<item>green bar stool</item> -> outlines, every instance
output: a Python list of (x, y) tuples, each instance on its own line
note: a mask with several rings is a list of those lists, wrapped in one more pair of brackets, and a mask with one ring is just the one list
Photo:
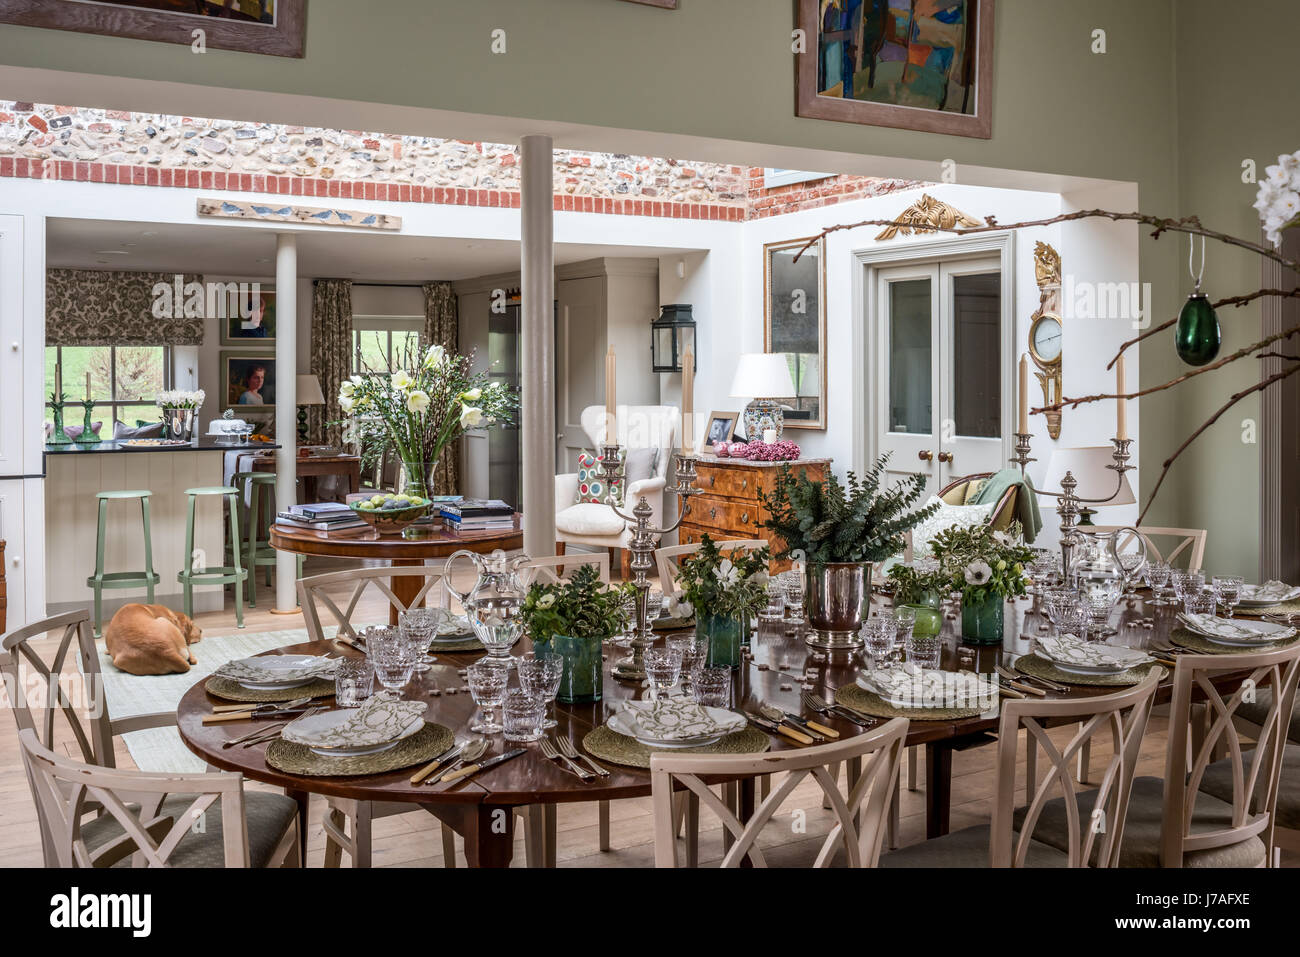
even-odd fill
[[(151, 605), (155, 599), (155, 586), (160, 583), (160, 576), (153, 570), (149, 502), (152, 492), (145, 490), (98, 492), (98, 522), (95, 573), (87, 579), (87, 585), (94, 590), (94, 631), (96, 638), (102, 634), (102, 594), (104, 589), (127, 589), (143, 587), (147, 589), (147, 600)], [(136, 499), (141, 503), (144, 537), (144, 571), (105, 573), (106, 522), (109, 501)]]
[[(272, 570), (277, 564), (276, 550), (268, 542), (259, 539), (261, 520), (265, 516), (268, 526), (276, 521), (277, 513), (275, 490), (276, 477), (273, 472), (240, 472), (232, 475), (232, 482), (239, 490), (239, 500), (242, 508), (247, 530), (246, 537), (242, 545), (242, 566), (249, 571), (248, 582), (248, 603), (250, 607), (256, 607), (257, 568), (265, 568), (265, 584), (269, 589), (272, 584)], [(297, 578), (302, 578), (303, 556), (299, 555), (297, 559)]]
[[(177, 574), (177, 581), (183, 585), (185, 614), (193, 618), (193, 585), (234, 584), (237, 626), (243, 629), (243, 584), (250, 574), (241, 564), (238, 545), (240, 538), (238, 519), (240, 496), (239, 489), (229, 486), (187, 488), (185, 493), (188, 497), (188, 511), (186, 533), (186, 566)], [(236, 544), (231, 556), (231, 565), (194, 567), (194, 540), (196, 501), (199, 496), (219, 496), (228, 499), (229, 507), (230, 541)]]

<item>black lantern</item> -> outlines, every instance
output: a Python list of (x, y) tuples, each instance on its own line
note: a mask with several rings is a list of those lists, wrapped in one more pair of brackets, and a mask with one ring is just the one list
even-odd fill
[(652, 352), (653, 372), (658, 373), (682, 372), (681, 357), (689, 350), (696, 358), (694, 369), (698, 370), (698, 353), (696, 347), (696, 324), (692, 315), (692, 304), (663, 304), (660, 315), (652, 322)]

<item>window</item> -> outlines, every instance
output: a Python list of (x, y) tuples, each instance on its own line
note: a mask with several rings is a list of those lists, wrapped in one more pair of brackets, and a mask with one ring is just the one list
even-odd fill
[[(171, 386), (171, 348), (163, 346), (57, 346), (46, 348), (45, 375), (45, 396), (48, 409), (48, 397), (55, 392), (56, 366), (62, 366), (62, 387), (69, 403), (79, 402), (86, 397), (86, 375), (90, 374), (90, 394), (95, 403), (94, 418), (106, 422), (101, 434), (111, 437), (113, 419), (132, 427), (138, 422), (161, 421), (161, 413), (155, 404), (157, 394)], [(75, 425), (81, 422), (80, 407), (64, 409), (64, 425)], [(51, 412), (46, 419), (52, 424)], [(105, 408), (111, 409), (111, 419)]]
[(425, 324), (424, 316), (355, 316), (353, 322), (353, 354), (352, 369), (354, 374), (386, 374), (413, 363)]

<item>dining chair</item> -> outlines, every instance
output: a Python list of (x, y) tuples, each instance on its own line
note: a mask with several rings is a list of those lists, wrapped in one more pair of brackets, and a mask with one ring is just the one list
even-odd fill
[[(756, 868), (769, 866), (758, 840), (765, 826), (770, 823), (797, 786), (812, 776), (832, 806), (836, 822), (818, 848), (812, 867), (831, 867), (842, 852), (849, 867), (875, 867), (879, 859), (885, 821), (895, 795), (908, 719), (896, 718), (866, 733), (829, 744), (775, 753), (730, 755), (653, 753), (650, 764), (655, 835), (655, 861), (657, 868), (678, 866), (673, 795), (676, 788), (687, 790), (688, 816), (697, 815), (701, 803), (718, 817), (731, 840), (721, 861), (721, 867), (739, 867), (747, 858)], [(786, 776), (757, 806), (745, 822), (704, 781), (712, 777), (749, 777), (786, 772)], [(861, 761), (861, 772), (843, 794), (831, 769), (843, 762)]]
[[(0, 668), (19, 732), (32, 731), (39, 746), (51, 750), (70, 751), (88, 766), (115, 769), (114, 738), (135, 731), (176, 726), (176, 713), (171, 711), (114, 719), (109, 713), (89, 611), (71, 612), (38, 621), (0, 636)], [(132, 799), (140, 804), (140, 814), (151, 817), (176, 817), (191, 803), (182, 796), (174, 797), (152, 791)], [(52, 827), (38, 794), (36, 782), (28, 768), (28, 781), (37, 809), (45, 866), (57, 866), (58, 855)], [(249, 791), (244, 801), (250, 815), (259, 819), (273, 814), (284, 795)], [(102, 816), (109, 812), (89, 797), (80, 804), (81, 813)], [(91, 829), (89, 839), (107, 834), (105, 828)]]
[[(1187, 551), (1187, 571), (1201, 571), (1208, 531), (1203, 529), (1138, 526), (1135, 530), (1146, 545), (1148, 558), (1173, 565), (1178, 556)], [(1152, 537), (1177, 539), (1176, 543), (1166, 545), (1171, 551), (1165, 557)], [(1125, 526), (1095, 526), (1082, 530), (1100, 532), (1113, 532), (1121, 530)], [(1122, 538), (1116, 545), (1121, 550), (1132, 543), (1133, 537), (1131, 533)]]
[[(680, 560), (683, 556), (691, 554), (700, 550), (702, 543), (665, 546), (655, 550), (655, 557), (661, 589), (665, 595), (672, 595), (676, 592), (677, 578)], [(714, 542), (725, 551), (738, 549), (748, 551), (769, 547), (768, 540), (718, 540)]]
[[(309, 638), (314, 641), (326, 641), (321, 611), (328, 611), (340, 634), (355, 641), (359, 622), (355, 620), (363, 597), (377, 592), (388, 603), (381, 617), (386, 624), (390, 607), (400, 612), (424, 605), (436, 586), (444, 583), (444, 564), (413, 566), (390, 566), (343, 570), (300, 579), (297, 588)], [(322, 825), (326, 835), (325, 867), (338, 867), (345, 851), (356, 868), (370, 868), (372, 857), (372, 826), (375, 819), (422, 810), (420, 805), (407, 802), (370, 802), (326, 796), (327, 810)], [(555, 817), (540, 806), (523, 806), (516, 811), (525, 820), (526, 852), (530, 866), (541, 866), (554, 842), (552, 835), (537, 842), (538, 824), (534, 816), (548, 823), (553, 835)], [(409, 604), (405, 604), (393, 591), (392, 580), (396, 577), (423, 577), (423, 584)], [(456, 867), (454, 831), (445, 824), (440, 824), (445, 867)], [(351, 588), (343, 608), (334, 598), (334, 594), (345, 593)]]
[[(997, 778), (990, 824), (977, 825), (885, 854), (880, 861), (881, 868), (977, 867), (1110, 867), (1116, 864), (1125, 833), (1126, 811), (1142, 742), (1163, 670), (1156, 666), (1137, 685), (1109, 694), (1090, 697), (1051, 699), (1017, 699), (1002, 701), (996, 758)], [(1045, 753), (1049, 771), (1024, 808), (1016, 809), (1016, 769), (1020, 731)], [(1083, 793), (1076, 778), (1077, 756), (1085, 744), (1109, 737), (1111, 753), (1098, 788)], [(1048, 728), (1064, 724), (1069, 738), (1061, 747), (1048, 733)], [(1050, 829), (1061, 843), (1046, 842), (1040, 831)]]
[[(1134, 780), (1118, 867), (1262, 867), (1271, 864), (1275, 844), (1274, 819), (1283, 766), (1286, 725), (1281, 716), (1290, 714), (1300, 673), (1300, 646), (1300, 642), (1287, 648), (1216, 655), (1178, 654), (1174, 673), (1164, 778), (1142, 776)], [(1241, 705), (1267, 685), (1272, 689), (1271, 701), (1254, 749), (1245, 751), (1234, 718)], [(1061, 808), (1050, 806), (1043, 811), (1044, 834), (1038, 839), (1062, 847)], [(1208, 709), (1208, 729), (1195, 740), (1192, 735), (1194, 697)], [(1227, 757), (1216, 761), (1215, 754), (1226, 749)]]
[[(103, 868), (129, 864), (151, 867), (297, 867), (300, 863), (300, 836), (297, 802), (283, 794), (263, 794), (255, 808), (245, 797), (242, 774), (229, 772), (179, 774), (117, 769), (67, 758), (42, 745), (33, 728), (19, 732), (19, 746), (43, 824), (49, 832), (54, 859), (51, 865), (66, 868)], [(91, 809), (99, 816), (84, 820)], [(155, 800), (137, 804), (144, 796)]]
[(600, 581), (604, 584), (610, 584), (610, 570), (611, 560), (607, 551), (597, 553), (587, 553), (563, 554), (538, 558), (529, 558), (518, 566), (520, 570), (531, 570), (532, 574), (525, 580), (525, 584), (540, 582), (551, 584), (558, 583), (562, 578), (571, 574), (578, 565), (596, 565), (600, 574)]

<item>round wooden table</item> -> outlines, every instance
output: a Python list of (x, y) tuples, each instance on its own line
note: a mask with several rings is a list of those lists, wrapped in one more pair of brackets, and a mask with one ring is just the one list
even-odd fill
[[(264, 746), (221, 748), (221, 743), (251, 730), (249, 721), (205, 726), (200, 721), (220, 701), (207, 694), (200, 681), (184, 695), (178, 709), (178, 726), (186, 746), (211, 764), (282, 788), (298, 797), (304, 809), (307, 792), (370, 801), (416, 802), (462, 835), (470, 866), (507, 866), (513, 853), (513, 807), (640, 797), (650, 794), (650, 772), (601, 761), (611, 774), (586, 783), (543, 756), (536, 745), (527, 745), (527, 754), (459, 783), (411, 786), (409, 778), (416, 768), (363, 777), (316, 777), (285, 774), (265, 765)], [(813, 692), (829, 700), (837, 687), (852, 682), (864, 662), (860, 653), (834, 655), (828, 661), (808, 660), (812, 653), (800, 635), (763, 623), (753, 644), (755, 657), (736, 673), (733, 704), (751, 713), (764, 703), (829, 724), (845, 738), (865, 732), (861, 727), (839, 718), (817, 717), (804, 710), (799, 697), (805, 664), (817, 670)], [(931, 838), (948, 832), (953, 751), (994, 743), (999, 718), (994, 714), (963, 719), (912, 721), (906, 744), (925, 746), (927, 831)], [(464, 686), (457, 673), (482, 653), (436, 653), (437, 663), (403, 690), (405, 698), (429, 702), (426, 718), (464, 735), (475, 708), (468, 692), (444, 693)], [(943, 669), (959, 668), (958, 648), (975, 652), (974, 670), (988, 674), (997, 663), (1010, 667), (1018, 656), (1026, 654), (1043, 621), (1026, 599), (1008, 604), (1004, 645), (979, 648), (962, 645), (954, 620), (945, 619)], [(612, 647), (607, 655), (603, 700), (590, 705), (556, 705), (558, 727), (547, 733), (567, 737), (580, 751), (582, 738), (642, 689), (613, 679), (607, 669), (620, 656)], [(1151, 606), (1140, 601), (1121, 604), (1113, 621), (1120, 627), (1120, 643), (1138, 646), (1169, 634), (1174, 624), (1174, 606)], [(290, 646), (271, 654), (357, 654), (350, 648), (331, 641)], [(741, 779), (741, 812), (753, 811), (754, 778)], [(1114, 688), (1073, 686), (1063, 697), (1102, 695)], [(489, 739), (488, 757), (502, 753), (507, 744), (498, 734)], [(1157, 702), (1169, 700), (1172, 684), (1167, 678), (1157, 691)], [(771, 750), (799, 747), (776, 735)], [(517, 655), (530, 649), (526, 638), (513, 649)], [(1143, 628), (1140, 621), (1154, 616), (1154, 628)], [(436, 698), (428, 693), (436, 688), (444, 692)]]
[[(275, 524), (270, 527), (270, 544), (275, 549), (301, 555), (357, 559), (385, 560), (394, 566), (422, 566), (427, 559), (445, 558), (460, 550), (485, 553), (500, 549), (508, 551), (523, 548), (522, 515), (516, 512), (513, 529), (456, 532), (444, 527), (430, 530), (429, 537), (410, 540), (399, 534), (380, 534), (370, 527), (327, 532)], [(424, 578), (409, 576), (393, 578), (393, 592), (408, 608), (424, 583)], [(391, 612), (391, 624), (397, 624), (395, 607)]]

